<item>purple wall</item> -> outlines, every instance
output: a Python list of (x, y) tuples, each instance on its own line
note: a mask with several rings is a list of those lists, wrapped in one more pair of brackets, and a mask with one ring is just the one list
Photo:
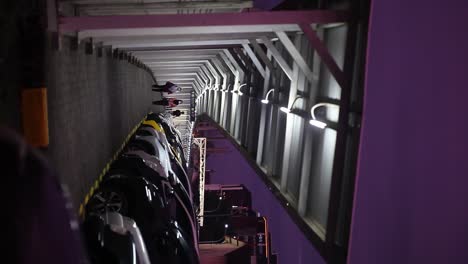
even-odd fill
[(224, 153), (210, 153), (207, 159), (207, 170), (214, 170), (210, 174), (210, 183), (223, 184), (237, 184), (242, 183), (251, 191), (252, 195), (254, 209), (266, 216), (269, 222), (269, 226), (272, 236), (272, 240), (273, 252), (279, 252), (279, 263), (284, 264), (320, 264), (325, 262), (292, 220), (284, 209), (244, 158), (230, 142), (226, 141), (211, 141), (216, 143), (215, 148), (226, 148), (230, 152)]
[(349, 264), (378, 263), (468, 263), (468, 144), (468, 1), (424, 1), (388, 0), (373, 2), (371, 17), (363, 126), (352, 229)]
[(254, 7), (259, 9), (266, 10), (270, 10), (279, 5), (280, 4), (286, 0), (254, 0)]

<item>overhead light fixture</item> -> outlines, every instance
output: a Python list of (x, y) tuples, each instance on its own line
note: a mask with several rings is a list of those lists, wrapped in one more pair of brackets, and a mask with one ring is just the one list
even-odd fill
[(317, 127), (323, 129), (327, 127), (327, 124), (324, 122), (317, 120), (316, 116), (315, 115), (315, 110), (319, 107), (326, 106), (330, 106), (339, 108), (339, 105), (334, 104), (330, 103), (316, 103), (311, 109), (311, 115), (312, 119), (309, 122), (309, 124)]
[(267, 93), (264, 99), (260, 101), (264, 104), (268, 104), (269, 102), (268, 97), (273, 91), (274, 93), (274, 89), (270, 89)]
[(241, 89), (242, 87), (248, 85), (245, 83), (241, 85), (240, 85), (238, 89), (239, 96), (242, 96), (243, 94), (241, 91)]
[(280, 110), (285, 113), (289, 113), (292, 111), (288, 108), (284, 107), (280, 107)]
[(321, 121), (316, 120), (312, 119), (309, 122), (309, 124), (317, 127), (323, 129), (327, 126), (327, 124)]
[(231, 86), (231, 84), (229, 84), (227, 88), (223, 90), (223, 89), (220, 91), (224, 92), (228, 92), (228, 91)]
[(290, 107), (286, 108), (287, 107), (280, 107), (280, 110), (285, 113), (289, 114), (293, 108), (295, 104), (298, 99), (305, 99), (301, 96), (297, 96), (293, 101)]
[(242, 87), (247, 85), (247, 83), (243, 83), (245, 84), (241, 84), (238, 88), (238, 89), (234, 91), (233, 89), (232, 93), (238, 93), (240, 97), (241, 96), (244, 94), (241, 92), (241, 89)]

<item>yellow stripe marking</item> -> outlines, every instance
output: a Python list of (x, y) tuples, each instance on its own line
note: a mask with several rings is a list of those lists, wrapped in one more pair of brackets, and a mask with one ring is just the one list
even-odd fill
[(84, 212), (84, 207), (81, 203), (80, 205), (79, 210), (79, 215), (82, 216), (83, 216)]
[[(98, 188), (99, 187), (99, 183), (102, 182), (104, 176), (108, 171), (110, 169), (110, 165), (116, 160), (125, 147), (128, 142), (141, 124), (144, 123), (148, 115), (148, 114), (144, 116), (144, 117), (130, 132), (127, 136), (117, 152), (115, 153), (114, 154), (110, 161), (106, 164), (104, 168), (101, 172), (98, 178), (90, 188), (89, 192), (86, 195), (84, 201), (79, 207), (79, 212), (78, 212), (80, 217), (84, 218), (84, 206), (88, 203), (90, 198), (93, 194)], [(157, 127), (161, 127), (156, 123), (157, 122), (151, 121), (155, 123)], [(150, 115), (153, 112), (149, 112)], [(155, 129), (157, 129), (156, 126)]]

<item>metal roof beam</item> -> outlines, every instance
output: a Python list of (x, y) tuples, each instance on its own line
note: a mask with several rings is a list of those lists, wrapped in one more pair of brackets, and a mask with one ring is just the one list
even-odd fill
[(165, 42), (161, 43), (157, 42), (150, 42), (146, 43), (129, 41), (129, 43), (123, 44), (114, 44), (110, 43), (107, 45), (111, 45), (116, 48), (132, 49), (133, 48), (143, 48), (166, 47), (175, 47), (198, 46), (210, 46), (217, 45), (221, 46), (226, 45), (239, 45), (244, 44), (249, 42), (245, 39), (236, 39), (234, 40), (217, 40), (195, 41), (181, 41)]
[[(190, 33), (181, 35), (176, 35), (172, 34), (168, 35), (138, 35), (129, 37), (125, 35), (113, 36), (98, 36), (93, 39), (96, 42), (116, 42), (129, 40), (131, 37), (131, 40), (140, 41), (150, 40), (156, 42), (163, 42), (186, 41), (216, 40), (220, 39), (222, 40), (239, 39), (258, 38), (260, 34), (256, 32), (254, 33), (222, 33), (200, 34), (194, 34)], [(273, 32), (265, 32), (264, 35), (273, 38), (277, 36)]]
[(100, 3), (85, 1), (73, 1), (73, 4), (77, 5), (77, 10), (79, 14), (107, 14), (111, 15), (117, 12), (129, 12), (129, 10), (133, 12), (138, 11), (145, 14), (153, 12), (163, 13), (174, 12), (177, 10), (188, 9), (213, 9), (215, 10), (220, 9), (224, 10), (227, 9), (233, 9), (235, 10), (253, 7), (253, 1), (220, 1), (222, 2), (214, 1), (192, 2), (165, 2), (121, 3), (109, 2), (111, 3)]
[[(298, 31), (297, 24), (303, 23), (312, 24), (314, 23), (323, 24), (347, 21), (350, 17), (350, 13), (345, 11), (319, 10), (308, 10), (306, 11), (283, 11), (261, 12), (249, 12), (213, 14), (185, 14), (163, 15), (133, 15), (117, 16), (63, 17), (59, 19), (59, 32), (68, 32), (86, 30), (95, 30), (130, 29), (143, 28), (150, 31), (156, 28), (163, 28), (171, 30), (178, 29), (183, 29), (185, 34), (198, 34), (198, 31), (190, 31), (190, 28), (195, 28), (199, 30), (203, 27), (205, 31), (208, 30), (212, 33), (220, 32), (222, 33), (229, 29), (231, 33), (250, 32), (293, 31)], [(292, 24), (294, 29), (290, 30)]]
[(143, 61), (160, 60), (164, 60), (183, 59), (202, 59), (204, 60), (209, 59), (215, 56), (216, 55), (181, 55), (171, 54), (163, 55), (165, 54), (161, 54), (157, 55), (147, 55), (149, 56), (140, 55), (134, 56), (137, 57), (139, 59)]
[(266, 66), (270, 71), (273, 71), (274, 69), (273, 65), (268, 57), (260, 46), (256, 39), (249, 39), (249, 41), (252, 45), (255, 51), (260, 58)]

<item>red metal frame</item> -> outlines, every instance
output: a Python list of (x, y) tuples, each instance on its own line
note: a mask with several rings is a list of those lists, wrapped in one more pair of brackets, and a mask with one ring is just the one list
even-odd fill
[(333, 76), (342, 89), (345, 89), (347, 86), (346, 76), (343, 71), (339, 67), (333, 57), (329, 54), (327, 47), (323, 43), (317, 36), (315, 31), (311, 28), (310, 24), (302, 23), (300, 25), (301, 29), (307, 37), (311, 45), (315, 50), (321, 58), (324, 64), (326, 65)]

